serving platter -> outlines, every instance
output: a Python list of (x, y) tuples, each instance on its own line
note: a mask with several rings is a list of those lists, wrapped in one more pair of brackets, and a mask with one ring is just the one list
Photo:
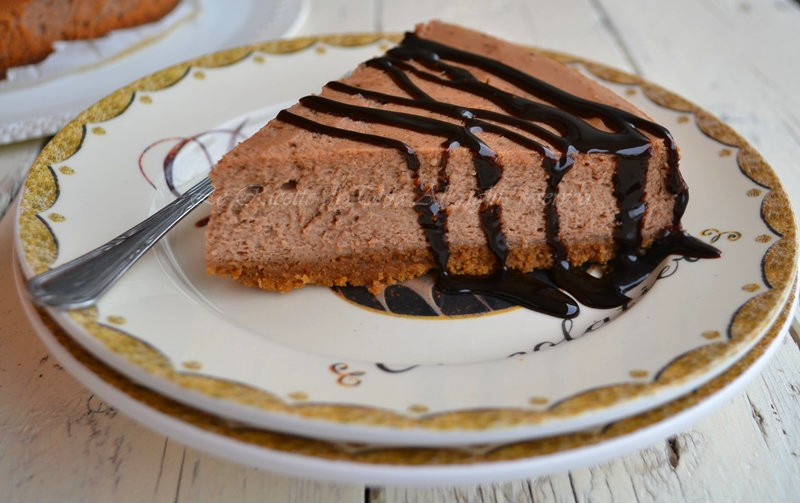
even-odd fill
[[(205, 207), (194, 212), (90, 309), (49, 313), (77, 342), (117, 371), (163, 395), (206, 412), (261, 428), (327, 439), (401, 445), (457, 445), (545, 437), (590, 428), (659, 407), (708, 382), (734, 364), (763, 337), (787, 301), (797, 269), (796, 227), (790, 206), (776, 176), (752, 148), (724, 124), (683, 99), (639, 78), (569, 56), (552, 54), (614, 89), (671, 130), (682, 150), (681, 168), (692, 193), (684, 224), (688, 232), (720, 248), (722, 259), (701, 261), (670, 257), (645, 286), (650, 291), (624, 312), (583, 309), (578, 319), (564, 321), (522, 309), (495, 309), (455, 315), (398, 312), (384, 297), (377, 306), (326, 288), (307, 288), (287, 294), (269, 294), (205, 274), (202, 255)], [(382, 51), (398, 37), (354, 34), (278, 41), (226, 51), (158, 72), (115, 92), (86, 110), (55, 137), (32, 167), (19, 205), (16, 244), (26, 278), (80, 255), (143, 219), (205, 174), (217, 158), (291, 102)], [(413, 283), (405, 290), (419, 292)]]

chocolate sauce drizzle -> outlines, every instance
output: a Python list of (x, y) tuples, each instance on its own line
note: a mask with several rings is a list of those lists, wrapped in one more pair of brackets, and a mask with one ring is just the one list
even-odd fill
[[(698, 258), (719, 258), (719, 250), (684, 233), (679, 223), (688, 202), (687, 187), (678, 170), (678, 150), (670, 133), (662, 126), (620, 109), (577, 97), (519, 70), (492, 59), (407, 33), (401, 44), (384, 55), (365, 63), (386, 73), (408, 96), (398, 96), (355, 87), (341, 82), (330, 82), (326, 87), (337, 92), (360, 96), (380, 104), (394, 104), (432, 112), (461, 121), (456, 123), (410, 113), (354, 105), (319, 96), (307, 96), (299, 101), (306, 107), (319, 113), (386, 125), (445, 138), (435, 186), (423, 187), (419, 178), (420, 160), (412, 147), (396, 139), (329, 126), (285, 110), (276, 119), (313, 132), (396, 150), (402, 155), (413, 176), (417, 215), (437, 268), (436, 286), (447, 293), (474, 293), (498, 298), (524, 307), (563, 318), (572, 318), (579, 313), (578, 303), (597, 308), (626, 307), (631, 299), (625, 294), (646, 279), (667, 256), (677, 254)], [(576, 153), (615, 153), (617, 166), (613, 181), (618, 210), (614, 235), (616, 253), (600, 278), (590, 274), (585, 267), (572, 267), (560, 237), (560, 223), (555, 201), (559, 184), (572, 165)], [(479, 132), (495, 133), (542, 155), (542, 167), (548, 175), (548, 195), (545, 199), (545, 233), (554, 264), (550, 270), (525, 273), (507, 267), (509, 248), (503, 231), (502, 207), (484, 200), (484, 194), (500, 181), (504, 168), (493, 150), (478, 136)], [(456, 144), (468, 148), (473, 154), (481, 226), (497, 265), (494, 273), (483, 276), (456, 275), (448, 271), (447, 213), (435, 197), (446, 190), (448, 183), (446, 169), (449, 147)], [(642, 249), (642, 220), (646, 207), (643, 199), (647, 166), (652, 148), (646, 133), (663, 140), (668, 152), (668, 188), (675, 197), (673, 227), (646, 249)], [(474, 108), (435, 100), (416, 85), (412, 77), (483, 97), (497, 105), (503, 112)], [(512, 84), (544, 102), (511, 93), (478, 79), (462, 65), (477, 68)], [(600, 119), (606, 128), (600, 130), (589, 122), (590, 118)]]

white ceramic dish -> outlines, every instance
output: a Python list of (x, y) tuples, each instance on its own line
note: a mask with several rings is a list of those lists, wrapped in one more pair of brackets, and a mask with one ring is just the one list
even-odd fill
[(645, 447), (686, 429), (735, 396), (757, 375), (780, 346), (797, 308), (793, 298), (784, 308), (781, 317), (760, 342), (732, 368), (687, 396), (635, 417), (588, 432), (569, 434), (553, 439), (530, 440), (522, 439), (515, 443), (395, 449), (380, 445), (332, 443), (266, 431), (247, 431), (225, 423), (212, 416), (194, 411), (141, 388), (104, 365), (77, 346), (57, 326), (51, 331), (43, 314), (35, 309), (25, 295), (19, 273), (16, 278), (24, 309), (34, 329), (49, 350), (67, 370), (83, 384), (125, 414), (157, 432), (215, 456), (285, 475), (323, 479), (339, 483), (357, 483), (375, 485), (419, 485), (469, 484), (538, 477), (592, 465)]
[[(719, 260), (692, 262), (676, 257), (667, 261), (654, 288), (622, 316), (606, 324), (616, 313), (586, 309), (571, 323), (517, 308), (483, 316), (426, 318), (391, 316), (354, 305), (325, 288), (308, 288), (284, 295), (261, 292), (203, 273), (201, 210), (193, 214), (96, 304), (96, 310), (51, 313), (58, 323), (93, 354), (127, 376), (171, 398), (215, 414), (265, 428), (322, 438), (390, 444), (438, 445), (511, 441), (586, 429), (665, 404), (720, 374), (756, 344), (778, 315), (789, 294), (797, 265), (796, 231), (789, 204), (775, 175), (739, 137), (713, 118), (668, 92), (607, 68), (584, 63), (583, 68), (611, 80), (610, 85), (671, 130), (682, 150), (682, 170), (693, 195), (683, 223), (690, 233), (714, 243), (725, 255)], [(67, 126), (44, 151), (29, 176), (18, 214), (17, 242), (25, 276), (66, 261), (98, 245), (144, 218), (172, 196), (169, 181), (179, 191), (207, 170), (215, 158), (299, 95), (308, 93), (383, 49), (387, 43), (369, 36), (349, 36), (276, 42), (254, 50), (230, 50), (194, 64), (161, 71), (137, 86), (125, 88), (92, 107), (86, 117)]]
[(235, 0), (236, 8), (230, 8), (229, 3), (210, 0), (187, 0), (194, 2), (192, 18), (182, 22), (166, 35), (117, 57), (111, 58), (89, 68), (79, 69), (24, 88), (0, 89), (0, 144), (14, 142), (54, 134), (78, 113), (96, 101), (100, 97), (136, 79), (166, 66), (210, 52), (279, 37), (293, 35), (306, 17), (308, 6), (308, 0)]

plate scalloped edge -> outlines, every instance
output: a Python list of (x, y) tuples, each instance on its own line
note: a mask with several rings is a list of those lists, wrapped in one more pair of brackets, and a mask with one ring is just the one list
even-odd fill
[[(797, 270), (797, 239), (795, 223), (788, 198), (774, 172), (751, 146), (728, 126), (690, 102), (641, 78), (595, 63), (550, 51), (541, 51), (564, 62), (581, 64), (598, 78), (612, 82), (639, 86), (654, 103), (669, 109), (692, 114), (700, 130), (714, 140), (738, 149), (737, 162), (742, 173), (755, 183), (767, 189), (761, 208), (762, 219), (778, 238), (769, 248), (761, 264), (762, 275), (768, 288), (738, 308), (728, 327), (726, 340), (707, 344), (673, 359), (648, 382), (634, 381), (588, 390), (536, 410), (510, 408), (456, 411), (414, 416), (373, 408), (342, 405), (290, 404), (267, 392), (238, 383), (183, 373), (158, 351), (122, 331), (99, 323), (94, 309), (69, 312), (72, 319), (114, 352), (150, 373), (187, 389), (214, 397), (223, 391), (233, 402), (273, 412), (340, 423), (358, 422), (366, 425), (396, 427), (419, 427), (437, 430), (460, 428), (478, 430), (503, 426), (528, 424), (588, 411), (646, 395), (661, 387), (675, 385), (708, 370), (716, 360), (730, 356), (747, 343), (751, 344), (766, 331), (787, 298)], [(218, 67), (236, 64), (255, 52), (286, 54), (325, 44), (336, 46), (358, 46), (399, 39), (399, 35), (347, 34), (279, 40), (215, 53), (165, 69), (135, 82), (105, 97), (68, 124), (45, 148), (34, 164), (26, 180), (17, 218), (18, 253), (28, 272), (39, 273), (47, 269), (57, 256), (57, 240), (40, 213), (51, 207), (58, 197), (58, 179), (50, 165), (68, 158), (80, 149), (87, 123), (97, 123), (116, 117), (125, 111), (138, 91), (154, 91), (177, 84), (195, 67)]]

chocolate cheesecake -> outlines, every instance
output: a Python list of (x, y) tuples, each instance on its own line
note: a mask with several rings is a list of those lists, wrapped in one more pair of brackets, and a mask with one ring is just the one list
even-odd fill
[(304, 97), (226, 155), (212, 170), (212, 210), (206, 233), (207, 271), (268, 290), (285, 291), (311, 284), (330, 286), (350, 285), (376, 287), (409, 279), (434, 271), (437, 287), (447, 292), (471, 292), (495, 297), (563, 318), (577, 315), (579, 303), (604, 309), (627, 304), (626, 291), (643, 280), (670, 253), (715, 258), (719, 252), (685, 234), (679, 224), (688, 200), (688, 191), (678, 169), (678, 148), (669, 132), (615, 93), (573, 70), (530, 49), (447, 23), (431, 22), (418, 27), (384, 55), (365, 62), (345, 78), (328, 83), (319, 94)]

